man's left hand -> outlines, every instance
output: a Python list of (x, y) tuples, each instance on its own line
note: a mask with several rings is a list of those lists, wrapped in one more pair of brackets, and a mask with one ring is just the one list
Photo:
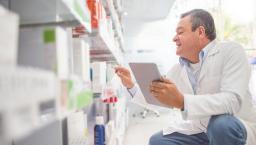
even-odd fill
[(150, 91), (153, 95), (156, 98), (163, 104), (167, 105), (168, 106), (177, 108), (182, 109), (184, 108), (184, 97), (182, 93), (178, 90), (174, 83), (167, 79), (162, 77), (160, 81), (153, 81), (150, 86)]

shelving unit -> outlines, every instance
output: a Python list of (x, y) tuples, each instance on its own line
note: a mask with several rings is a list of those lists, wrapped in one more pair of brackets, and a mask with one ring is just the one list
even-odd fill
[[(123, 34), (121, 31), (121, 22), (117, 19), (118, 15), (117, 11), (115, 7), (113, 7), (113, 1), (111, 0), (98, 1), (94, 0), (88, 0), (89, 4), (90, 2), (91, 7), (96, 6), (96, 8), (91, 8), (92, 13), (91, 11), (92, 19), (91, 17), (92, 25), (92, 33), (88, 34), (89, 38), (86, 34), (87, 39), (89, 42), (91, 46), (90, 54), (91, 58), (91, 61), (113, 61), (120, 64), (123, 64), (123, 55), (124, 49), (123, 38)], [(83, 32), (81, 37), (85, 36)], [(111, 10), (112, 13), (108, 12)], [(120, 16), (121, 18), (121, 13)]]
[[(95, 94), (91, 80), (93, 71), (90, 70), (90, 62), (103, 62), (107, 63), (107, 69), (110, 69), (112, 64), (123, 64), (123, 36), (121, 20), (121, 7), (114, 6), (116, 1), (108, 0), (101, 1), (95, 0), (1, 0), (0, 3), (10, 10), (18, 14), (20, 19), (19, 24), (19, 33), (13, 33), (19, 40), (18, 47), (13, 45), (11, 52), (12, 66), (8, 67), (0, 66), (0, 145), (28, 145), (39, 141), (41, 145), (93, 145), (93, 132), (94, 118), (97, 113), (97, 108), (94, 106), (101, 101), (99, 92)], [(122, 128), (118, 134), (124, 133), (124, 124), (119, 123), (125, 120), (125, 107), (118, 107), (122, 109), (115, 119), (109, 121), (115, 123), (114, 129)], [(115, 134), (111, 134), (111, 138), (107, 144), (116, 145), (120, 145), (122, 139)], [(106, 78), (113, 76), (113, 72), (107, 71)], [(52, 140), (45, 140), (48, 138), (56, 133), (56, 138)], [(121, 89), (117, 82), (111, 82), (116, 83), (114, 89), (119, 90)], [(125, 101), (118, 101), (119, 106), (125, 106)], [(10, 39), (10, 43), (17, 44), (17, 39)], [(80, 126), (84, 129), (79, 131), (77, 130), (82, 122), (86, 123)], [(0, 64), (9, 65), (2, 59)], [(87, 6), (90, 2), (98, 5), (93, 5)], [(108, 110), (102, 110), (103, 112), (108, 113)], [(121, 93), (116, 97), (122, 97)], [(78, 125), (72, 125), (75, 121)], [(105, 120), (107, 125), (109, 120)]]
[[(92, 34), (91, 35), (91, 42), (92, 48), (90, 52), (90, 53), (92, 57), (92, 61), (115, 61), (118, 63), (122, 64), (123, 62), (123, 57), (122, 53), (124, 53), (116, 46), (115, 41), (113, 38), (113, 36), (111, 36), (109, 32), (105, 31), (107, 30), (105, 26), (105, 29), (104, 26), (100, 26), (100, 27), (97, 31)], [(110, 49), (105, 49), (108, 48)]]

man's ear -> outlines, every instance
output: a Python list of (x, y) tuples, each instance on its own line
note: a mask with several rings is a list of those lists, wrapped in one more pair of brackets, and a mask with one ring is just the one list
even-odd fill
[(199, 37), (204, 38), (206, 35), (205, 28), (202, 26), (200, 26), (197, 28), (198, 30)]

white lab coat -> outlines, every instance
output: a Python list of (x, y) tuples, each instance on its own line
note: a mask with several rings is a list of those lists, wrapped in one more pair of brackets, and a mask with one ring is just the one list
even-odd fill
[[(164, 135), (173, 133), (174, 132), (178, 132), (189, 135), (198, 133), (205, 132), (210, 118), (213, 115), (224, 114), (228, 113), (233, 114), (245, 125), (247, 132), (247, 145), (256, 145), (256, 107), (252, 103), (252, 98), (250, 94), (248, 86), (250, 77), (250, 69), (243, 47), (233, 42), (214, 42), (214, 43), (209, 50), (202, 67), (198, 81), (199, 83), (197, 90), (196, 89), (197, 94), (195, 96), (184, 65), (184, 67), (179, 64), (175, 65), (167, 74), (167, 78), (174, 82), (179, 90), (184, 94), (186, 106), (186, 116), (183, 111), (184, 121), (166, 128), (163, 131)], [(136, 92), (135, 99), (137, 94), (142, 94)]]

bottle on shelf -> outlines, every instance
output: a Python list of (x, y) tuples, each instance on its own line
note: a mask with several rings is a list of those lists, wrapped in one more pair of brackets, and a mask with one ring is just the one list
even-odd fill
[(103, 116), (96, 116), (96, 123), (94, 129), (94, 145), (106, 145), (105, 140), (105, 131), (104, 120)]

